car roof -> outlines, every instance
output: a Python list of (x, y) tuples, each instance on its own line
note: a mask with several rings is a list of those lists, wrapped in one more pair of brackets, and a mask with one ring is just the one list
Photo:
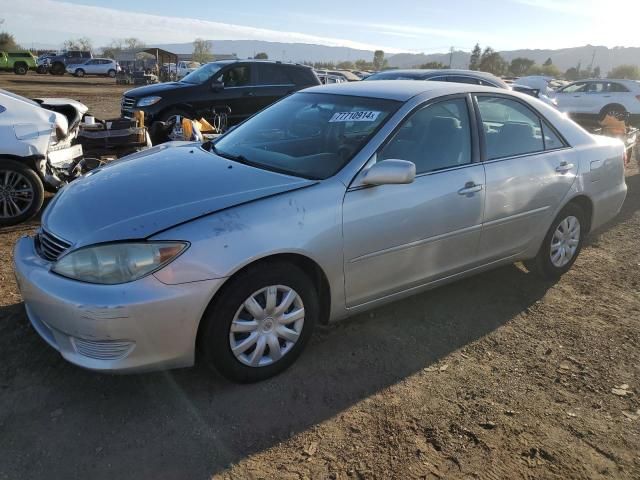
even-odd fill
[(381, 80), (377, 81), (365, 81), (315, 86), (302, 91), (310, 93), (319, 93), (365, 97), (387, 99), (405, 102), (418, 95), (426, 93), (431, 93), (433, 97), (450, 94), (473, 92), (494, 92), (499, 91), (504, 94), (505, 89), (499, 89), (477, 85), (447, 82), (423, 82), (411, 80)]
[(482, 79), (492, 82), (506, 85), (506, 83), (501, 79), (492, 74), (486, 72), (460, 69), (400, 69), (396, 70), (390, 70), (379, 72), (380, 74), (403, 75), (419, 78), (428, 78), (436, 76), (453, 76), (460, 75)]
[(260, 59), (226, 59), (224, 60), (218, 60), (209, 63), (227, 64), (238, 63), (264, 63), (268, 64), (281, 65), (292, 67), (303, 67), (311, 69), (314, 67), (298, 63), (284, 62), (276, 60)]

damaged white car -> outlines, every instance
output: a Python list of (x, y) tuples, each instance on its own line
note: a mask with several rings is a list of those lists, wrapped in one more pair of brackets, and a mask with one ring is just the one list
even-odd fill
[(83, 155), (82, 146), (74, 144), (82, 118), (89, 108), (83, 104), (70, 99), (46, 98), (31, 100), (0, 89), (0, 227), (17, 224), (30, 218), (38, 213), (43, 203), (45, 189), (54, 192), (70, 180), (78, 176), (81, 168), (80, 163)]

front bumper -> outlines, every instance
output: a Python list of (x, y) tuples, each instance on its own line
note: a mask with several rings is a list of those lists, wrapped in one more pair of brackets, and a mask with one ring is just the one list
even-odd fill
[(67, 279), (50, 272), (50, 264), (36, 253), (33, 238), (25, 237), (17, 242), (14, 252), (14, 264), (16, 276), (30, 322), (43, 339), (71, 363), (88, 369), (115, 372), (136, 372), (189, 366), (194, 364), (196, 338), (199, 322), (210, 300), (222, 283), (222, 279), (197, 282), (179, 285), (166, 285), (152, 275), (131, 283), (120, 285), (94, 285)]

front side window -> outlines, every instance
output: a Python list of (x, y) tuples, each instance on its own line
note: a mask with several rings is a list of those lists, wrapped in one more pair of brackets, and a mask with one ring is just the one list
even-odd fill
[(210, 80), (215, 75), (219, 72), (223, 65), (218, 63), (209, 63), (186, 75), (181, 81), (181, 82), (193, 84), (202, 84)]
[(448, 79), (449, 82), (458, 83), (470, 84), (479, 85), (480, 83), (481, 82), (477, 79), (472, 77), (462, 76), (449, 76)]
[(231, 68), (224, 72), (221, 77), (225, 87), (229, 88), (247, 86), (251, 84), (251, 79), (250, 70), (249, 66), (237, 66), (232, 68)]
[(262, 168), (305, 178), (322, 179), (332, 176), (345, 166), (366, 144), (375, 133), (400, 106), (399, 102), (384, 99), (313, 93), (297, 93), (267, 108), (222, 137), (210, 148), (218, 155)]
[(416, 173), (420, 174), (465, 165), (471, 163), (471, 134), (469, 114), (466, 100), (461, 98), (442, 101), (419, 110), (406, 119), (392, 139), (378, 154), (378, 161), (389, 159), (397, 159), (411, 161), (416, 165)]
[(587, 87), (587, 83), (585, 82), (579, 82), (577, 83), (571, 84), (559, 90), (559, 93), (581, 93), (586, 92)]
[(587, 88), (587, 92), (590, 93), (602, 93), (606, 90), (605, 87), (605, 83), (601, 82), (592, 82), (588, 84)]
[(544, 151), (544, 143), (540, 118), (532, 111), (520, 102), (501, 97), (478, 96), (477, 101), (483, 124), (486, 143), (487, 160), (509, 157)]

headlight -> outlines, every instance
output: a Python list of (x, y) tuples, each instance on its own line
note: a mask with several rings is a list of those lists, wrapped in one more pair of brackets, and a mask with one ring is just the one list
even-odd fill
[(53, 266), (52, 271), (60, 275), (73, 279), (89, 283), (104, 284), (118, 284), (130, 282), (141, 278), (162, 268), (178, 257), (189, 245), (185, 242), (140, 242), (138, 243), (120, 243), (100, 245), (92, 247), (81, 248), (64, 256)]
[(158, 96), (150, 96), (148, 97), (144, 97), (139, 100), (138, 101), (136, 105), (140, 107), (150, 106), (155, 104), (159, 102), (162, 98)]

